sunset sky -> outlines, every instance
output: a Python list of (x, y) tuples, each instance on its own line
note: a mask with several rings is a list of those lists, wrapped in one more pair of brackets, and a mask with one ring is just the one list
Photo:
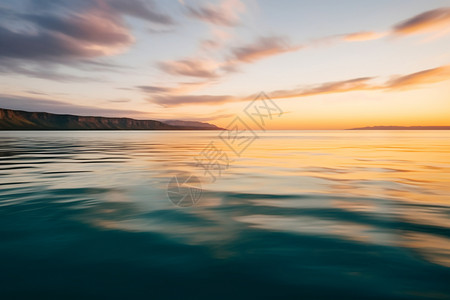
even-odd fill
[(225, 127), (235, 116), (239, 115), (253, 97), (264, 90), (286, 114), (267, 125), (269, 129), (336, 129), (380, 125), (450, 125), (450, 0), (389, 0), (367, 1), (305, 0), (301, 1), (237, 0), (203, 1), (181, 0), (158, 1), (153, 0), (18, 0), (0, 2), (0, 107), (4, 108), (74, 114), (131, 117), (141, 119), (170, 119), (204, 121)]

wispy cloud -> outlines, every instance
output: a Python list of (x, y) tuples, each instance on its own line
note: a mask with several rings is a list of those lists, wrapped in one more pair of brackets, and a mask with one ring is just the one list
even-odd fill
[(345, 35), (343, 35), (343, 40), (348, 41), (362, 41), (375, 40), (383, 37), (387, 35), (387, 33), (381, 32), (363, 31), (361, 32), (357, 32)]
[(262, 59), (271, 56), (288, 52), (296, 51), (302, 48), (300, 45), (292, 45), (288, 39), (284, 37), (276, 36), (272, 36), (268, 37), (261, 37), (254, 42), (249, 44), (232, 48), (231, 52), (232, 54), (231, 62), (235, 62), (237, 61), (247, 63), (251, 63)]
[(208, 3), (202, 6), (194, 6), (187, 4), (185, 4), (187, 14), (190, 16), (200, 20), (206, 22), (216, 25), (225, 26), (235, 26), (239, 24), (239, 15), (245, 11), (245, 7), (244, 3), (239, 0), (224, 0), (218, 4), (214, 4)]
[(8, 74), (12, 73), (21, 75), (29, 77), (34, 77), (59, 82), (106, 82), (108, 78), (101, 78), (89, 76), (83, 76), (73, 75), (61, 72), (56, 65), (45, 62), (35, 65), (28, 63), (23, 63), (15, 61), (4, 59), (0, 59), (0, 73)]
[(116, 99), (108, 100), (108, 102), (115, 103), (126, 103), (131, 102), (131, 99), (121, 98), (123, 99)]
[(289, 90), (284, 90), (274, 91), (269, 93), (270, 97), (278, 99), (283, 98), (305, 97), (326, 94), (332, 94), (356, 91), (373, 90), (385, 90), (389, 91), (396, 90), (407, 90), (419, 88), (431, 84), (442, 82), (450, 79), (450, 65), (446, 65), (444, 66), (438, 67), (417, 72), (410, 74), (395, 77), (387, 81), (383, 84), (376, 84), (371, 81), (376, 77), (366, 77), (347, 80), (334, 82), (324, 83), (311, 87), (301, 88)]
[[(420, 88), (424, 86), (445, 81), (450, 79), (450, 65), (438, 67), (392, 78), (380, 84), (374, 82), (375, 77), (363, 77), (331, 82), (322, 83), (311, 86), (289, 89), (272, 91), (267, 93), (272, 99), (300, 98), (328, 94), (334, 94), (358, 91), (385, 91), (408, 90)], [(156, 95), (149, 98), (150, 102), (169, 107), (185, 105), (218, 105), (231, 102), (248, 101), (254, 98), (254, 94), (245, 97), (241, 96), (221, 95), (175, 95), (167, 94), (165, 95)]]
[(444, 7), (424, 12), (403, 21), (395, 25), (389, 30), (385, 32), (364, 31), (346, 34), (340, 36), (343, 41), (352, 42), (375, 40), (388, 36), (403, 36), (427, 33), (450, 33), (450, 7)]
[[(402, 34), (402, 35), (442, 29), (443, 24), (447, 24), (448, 20), (449, 8), (443, 8), (423, 13), (404, 21), (388, 30), (383, 32), (369, 31), (361, 31), (313, 40), (303, 44), (293, 43), (286, 37), (276, 35), (259, 37), (252, 41), (239, 45), (233, 44), (223, 49), (223, 41), (230, 38), (229, 33), (219, 30), (215, 26), (235, 26), (238, 15), (235, 10), (219, 9), (223, 5), (231, 3), (233, 1), (222, 1), (220, 5), (209, 5), (197, 8), (195, 17), (214, 25), (213, 30), (213, 38), (202, 40), (200, 48), (214, 51), (223, 50), (223, 59), (211, 58), (207, 59), (198, 57), (185, 58), (180, 60), (167, 61), (158, 63), (158, 67), (166, 73), (176, 76), (183, 76), (194, 77), (216, 82), (233, 72), (240, 70), (244, 64), (252, 64), (266, 58), (311, 47), (327, 45), (338, 42), (360, 42), (380, 39), (387, 36)], [(304, 97), (315, 95), (366, 90), (386, 90), (410, 88), (415, 88), (422, 84), (426, 84), (447, 79), (446, 68), (442, 67), (398, 77), (381, 84), (372, 83), (373, 77), (365, 77), (333, 82), (322, 83), (314, 86), (284, 90), (275, 91), (271, 93), (271, 97), (280, 98)], [(161, 105), (172, 106), (190, 104), (222, 104), (229, 101), (237, 101), (248, 100), (248, 97), (236, 97), (216, 95), (181, 95), (179, 87), (153, 87), (146, 89), (140, 89), (150, 96), (150, 101)]]
[(211, 28), (211, 36), (208, 38), (204, 39), (200, 41), (200, 45), (201, 49), (208, 51), (216, 51), (221, 49), (227, 41), (228, 41), (234, 36), (230, 32), (214, 26), (212, 27)]
[(149, 100), (150, 102), (158, 104), (162, 106), (169, 107), (185, 105), (193, 104), (198, 105), (215, 105), (222, 104), (237, 100), (238, 99), (230, 95), (153, 95)]
[(156, 65), (163, 71), (171, 75), (197, 77), (203, 78), (216, 79), (225, 75), (232, 71), (236, 71), (241, 65), (253, 63), (268, 57), (299, 50), (303, 47), (299, 45), (293, 45), (287, 38), (278, 36), (272, 36), (268, 37), (260, 37), (253, 42), (238, 46), (232, 47), (229, 52), (223, 60), (206, 59), (196, 58), (186, 58), (179, 60), (160, 62)]
[(279, 90), (269, 93), (270, 97), (275, 98), (285, 98), (302, 97), (318, 95), (322, 94), (341, 93), (353, 91), (373, 89), (374, 87), (369, 84), (373, 77), (364, 77), (362, 78), (358, 78), (341, 81), (323, 83), (312, 87), (300, 88), (288, 90)]
[(184, 118), (187, 121), (194, 121), (201, 122), (214, 121), (220, 119), (224, 119), (233, 117), (236, 115), (233, 113), (230, 113), (226, 114), (209, 114), (206, 116), (202, 116), (192, 117), (192, 116)]
[(235, 100), (234, 97), (227, 95), (189, 95), (189, 93), (211, 84), (211, 81), (201, 81), (199, 82), (181, 82), (174, 86), (157, 86), (151, 85), (139, 86), (135, 87), (145, 93), (148, 101), (166, 107), (170, 107), (193, 104), (201, 105), (204, 104), (208, 105), (219, 104)]
[(430, 32), (443, 29), (447, 29), (450, 25), (450, 7), (445, 7), (437, 9), (428, 11), (415, 16), (400, 23), (394, 26), (393, 33), (399, 35), (407, 35)]
[(159, 62), (157, 65), (161, 70), (169, 74), (174, 75), (178, 75), (194, 77), (207, 78), (216, 78), (219, 76), (218, 72), (219, 64), (214, 61), (209, 59), (191, 58), (185, 58), (185, 59), (170, 61), (163, 62)]
[(137, 86), (136, 88), (149, 95), (158, 94), (165, 94), (176, 95), (189, 93), (199, 89), (210, 84), (210, 81), (201, 81), (199, 82), (181, 82), (174, 86), (161, 86), (149, 85)]
[(385, 84), (385, 88), (392, 89), (401, 90), (417, 88), (429, 84), (438, 83), (443, 81), (450, 80), (450, 65), (429, 69), (406, 75), (397, 77), (390, 80)]

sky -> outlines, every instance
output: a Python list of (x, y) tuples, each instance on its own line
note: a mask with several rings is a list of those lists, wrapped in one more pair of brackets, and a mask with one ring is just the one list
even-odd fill
[(387, 0), (369, 1), (347, 0), (304, 0), (300, 1), (244, 0), (195, 1), (191, 0), (0, 0), (0, 107), (20, 110), (164, 120), (170, 119), (209, 122), (225, 128), (262, 91), (285, 113), (267, 124), (267, 129), (339, 129), (383, 125), (414, 126), (450, 126), (450, 0)]

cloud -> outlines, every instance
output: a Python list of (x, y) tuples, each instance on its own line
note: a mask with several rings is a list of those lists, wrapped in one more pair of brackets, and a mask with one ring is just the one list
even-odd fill
[(147, 31), (148, 33), (153, 34), (164, 34), (173, 33), (177, 30), (176, 29), (172, 27), (173, 28), (148, 28)]
[(174, 95), (183, 94), (197, 90), (212, 83), (209, 81), (201, 81), (199, 82), (183, 82), (179, 83), (175, 86), (167, 87), (169, 86), (157, 86), (151, 85), (137, 86), (138, 89), (150, 95), (153, 94), (170, 94)]
[(343, 39), (346, 41), (351, 41), (349, 42), (356, 41), (362, 41), (375, 40), (383, 37), (386, 36), (387, 33), (376, 32), (368, 31), (364, 31), (360, 32), (357, 32), (349, 34), (343, 36)]
[(126, 103), (131, 102), (131, 99), (121, 98), (123, 99), (116, 99), (108, 100), (108, 102), (115, 103)]
[(233, 48), (231, 52), (232, 52), (232, 56), (231, 60), (240, 62), (251, 63), (264, 58), (275, 55), (288, 52), (296, 51), (302, 48), (302, 46), (296, 45), (292, 45), (287, 38), (282, 37), (278, 36), (272, 36), (270, 37), (262, 37), (258, 39), (254, 42), (249, 44)]
[(136, 87), (148, 96), (148, 101), (162, 106), (169, 107), (192, 104), (206, 104), (210, 105), (215, 104), (219, 104), (234, 100), (233, 96), (225, 95), (185, 95), (188, 93), (199, 89), (207, 85), (211, 84), (211, 81), (202, 81), (198, 82), (182, 82), (170, 87), (166, 86), (156, 86), (152, 85), (138, 86)]
[[(135, 0), (131, 1), (119, 0), (81, 0), (77, 1), (61, 0), (48, 1), (44, 0), (31, 0), (23, 3), (21, 11), (15, 11), (11, 9), (0, 9), (0, 63), (9, 67), (2, 67), (2, 72), (18, 73), (29, 76), (42, 77), (37, 74), (43, 66), (47, 67), (51, 64), (68, 66), (95, 65), (94, 59), (117, 54), (123, 52), (134, 43), (134, 37), (125, 22), (124, 16), (130, 16), (161, 25), (174, 25), (173, 19), (158, 10), (153, 1), (147, 1)], [(52, 78), (43, 73), (42, 78)]]
[(170, 93), (174, 91), (174, 88), (170, 87), (166, 87), (152, 86), (146, 85), (148, 86), (137, 86), (137, 88), (146, 93), (154, 94), (155, 93)]
[(156, 65), (166, 73), (176, 76), (185, 76), (201, 78), (205, 79), (205, 81), (193, 83), (180, 83), (174, 87), (148, 85), (143, 86), (136, 87), (150, 96), (148, 101), (164, 106), (173, 106), (193, 104), (200, 104), (215, 105), (237, 100), (237, 98), (227, 95), (182, 95), (193, 91), (203, 87), (209, 85), (229, 73), (237, 70), (243, 64), (253, 63), (267, 57), (300, 49), (302, 47), (292, 45), (286, 38), (275, 36), (270, 37), (263, 37), (258, 39), (252, 43), (237, 47), (231, 48), (227, 59), (220, 61), (210, 59), (188, 58), (172, 61), (160, 62)]
[(332, 82), (324, 83), (311, 87), (288, 90), (280, 90), (269, 93), (270, 98), (285, 98), (302, 97), (318, 95), (322, 94), (341, 93), (353, 91), (373, 89), (373, 87), (369, 83), (369, 81), (374, 78), (370, 77), (365, 77), (361, 78), (357, 78), (348, 80)]
[(4, 94), (0, 94), (0, 107), (2, 108), (20, 110), (39, 112), (46, 112), (60, 114), (72, 114), (90, 116), (103, 116), (112, 117), (135, 116), (141, 116), (147, 113), (131, 110), (120, 110), (105, 108), (94, 107), (71, 104), (66, 102), (56, 100), (47, 98), (35, 98), (11, 95)]
[[(370, 77), (363, 78), (359, 78), (342, 81), (325, 83), (312, 87), (288, 90), (279, 90), (270, 93), (270, 97), (274, 99), (284, 98), (303, 97), (323, 94), (336, 93), (341, 93), (359, 90), (367, 90), (375, 88), (368, 83), (372, 78)], [(237, 101), (245, 101), (254, 99), (254, 94), (247, 97), (236, 97), (228, 95), (181, 95), (165, 94), (163, 95), (152, 95), (149, 99), (150, 102), (169, 107), (173, 106), (190, 105), (217, 105)], [(147, 90), (147, 87), (141, 87), (150, 92), (151, 93), (157, 93), (161, 91), (166, 92), (171, 92), (166, 90), (155, 87), (151, 87)]]
[(101, 45), (113, 46), (118, 45), (129, 45), (133, 40), (133, 38), (124, 24), (121, 19), (119, 19), (100, 11), (93, 11), (89, 12), (68, 14), (63, 17), (52, 15), (40, 15), (32, 14), (24, 15), (25, 20), (32, 22), (40, 28), (55, 34), (56, 37), (65, 37), (74, 39), (80, 42), (80, 44), (88, 48), (95, 48)]
[[(362, 31), (338, 36), (344, 41), (351, 42), (374, 40), (382, 38), (388, 35), (395, 36), (405, 36), (409, 35), (434, 32), (435, 31), (440, 31), (444, 34), (450, 32), (450, 7), (444, 7), (424, 12), (401, 22), (398, 24), (392, 27), (392, 29), (386, 32)], [(330, 40), (332, 40), (331, 36)]]
[(444, 7), (422, 13), (404, 21), (396, 25), (393, 29), (393, 33), (397, 35), (409, 35), (413, 34), (424, 33), (448, 28), (450, 25), (450, 7)]
[[(201, 49), (209, 51), (215, 50), (216, 55), (219, 50), (224, 50), (224, 59), (187, 58), (179, 60), (161, 62), (157, 65), (163, 72), (176, 76), (186, 76), (202, 78), (209, 80), (218, 80), (231, 73), (240, 69), (242, 65), (254, 63), (263, 59), (280, 54), (297, 51), (309, 47), (327, 45), (342, 41), (351, 42), (375, 40), (393, 34), (395, 30), (400, 31), (419, 23), (427, 24), (431, 21), (441, 24), (446, 18), (446, 8), (422, 14), (412, 18), (397, 26), (393, 30), (384, 32), (362, 31), (346, 34), (336, 35), (314, 40), (302, 45), (290, 42), (286, 37), (278, 36), (267, 36), (258, 38), (252, 42), (223, 49), (224, 41), (230, 40), (230, 33), (213, 26), (213, 38), (201, 40)], [(445, 78), (441, 70), (429, 71), (393, 79), (381, 85), (372, 83), (372, 77), (366, 77), (319, 84), (315, 86), (286, 90), (273, 91), (270, 96), (278, 98), (305, 97), (315, 95), (366, 90), (381, 90), (394, 89), (418, 87), (419, 83), (428, 83)], [(215, 95), (181, 96), (178, 87), (164, 87), (148, 86), (139, 88), (147, 94), (161, 94), (156, 96), (152, 96), (149, 100), (159, 104), (171, 106), (187, 104), (194, 104), (198, 102), (202, 104), (221, 104), (227, 101), (249, 100), (247, 97), (235, 97)], [(187, 6), (193, 16), (215, 25), (230, 26), (236, 25), (237, 15), (226, 9), (218, 10), (219, 6), (233, 1), (222, 1), (220, 5), (208, 5), (197, 9)], [(230, 19), (223, 16), (235, 16)]]
[(6, 59), (0, 59), (0, 73), (7, 74), (12, 74), (10, 73), (21, 75), (54, 81), (65, 82), (103, 82), (108, 81), (104, 78), (102, 78), (87, 76), (81, 76), (66, 74), (59, 71), (57, 67), (53, 64), (49, 64), (44, 62), (37, 65), (32, 65), (28, 63), (23, 62), (19, 62)]
[(251, 43), (245, 45), (234, 47), (230, 49), (226, 59), (222, 61), (211, 59), (191, 58), (187, 58), (179, 60), (160, 62), (157, 65), (159, 69), (169, 74), (177, 76), (186, 76), (212, 79), (216, 79), (225, 75), (238, 69), (240, 65), (245, 64), (253, 63), (259, 60), (272, 56), (288, 52), (296, 51), (302, 48), (302, 46), (292, 45), (287, 38), (275, 36), (269, 37), (262, 37)]
[(218, 68), (218, 63), (212, 60), (208, 60), (196, 58), (187, 58), (179, 60), (172, 61), (160, 62), (156, 65), (160, 68), (159, 69), (169, 74), (204, 78), (215, 78), (219, 76), (217, 72)]
[[(446, 65), (439, 67), (425, 70), (401, 76), (388, 80), (381, 84), (377, 84), (372, 81), (377, 77), (363, 77), (339, 81), (329, 82), (318, 84), (313, 86), (282, 90), (278, 90), (267, 93), (271, 99), (281, 99), (307, 97), (328, 94), (344, 93), (358, 91), (385, 91), (406, 90), (420, 88), (426, 85), (442, 82), (450, 79), (450, 65)], [(168, 107), (186, 105), (218, 105), (231, 102), (244, 101), (248, 101), (254, 99), (254, 95), (250, 95), (246, 97), (242, 97), (227, 95), (178, 95), (165, 94), (161, 95), (154, 95), (149, 98), (149, 101), (155, 103)]]
[(159, 25), (172, 25), (175, 23), (172, 17), (162, 11), (156, 4), (155, 0), (75, 0), (27, 0), (26, 2), (31, 10), (31, 11), (40, 13), (49, 11), (58, 13), (91, 10), (95, 10), (102, 11), (106, 14), (113, 16), (121, 16), (126, 15)]
[(203, 40), (200, 42), (200, 46), (203, 50), (210, 51), (216, 51), (223, 47), (225, 43), (231, 39), (233, 35), (229, 32), (216, 27), (212, 27), (211, 30), (211, 37)]
[[(17, 26), (0, 25), (0, 57), (48, 60), (61, 62), (61, 59), (89, 58), (116, 54), (123, 51), (134, 42), (134, 38), (124, 21), (123, 16), (128, 15), (146, 20), (150, 22), (162, 24), (173, 24), (171, 18), (158, 12), (152, 1), (145, 3), (139, 0), (128, 1), (122, 0), (75, 1), (59, 0), (52, 4), (40, 3), (47, 8), (44, 13), (39, 10), (30, 13), (8, 12), (7, 17), (12, 20), (23, 30), (17, 30)], [(37, 0), (31, 2), (37, 6)]]
[(208, 114), (208, 116), (202, 117), (193, 117), (191, 116), (185, 119), (187, 121), (195, 121), (199, 122), (214, 121), (219, 119), (223, 119), (230, 118), (235, 116), (235, 114), (230, 113), (228, 114)]
[(209, 3), (203, 6), (195, 7), (189, 5), (185, 5), (187, 13), (190, 16), (211, 24), (222, 26), (235, 26), (239, 24), (239, 15), (245, 11), (245, 5), (239, 0), (223, 0), (222, 2), (216, 5)]
[(198, 105), (216, 105), (226, 103), (237, 100), (235, 97), (228, 95), (155, 95), (149, 98), (150, 102), (158, 104), (162, 106), (169, 107), (185, 105), (193, 104)]
[(128, 0), (108, 0), (108, 4), (118, 13), (122, 13), (149, 21), (157, 24), (168, 25), (172, 25), (176, 22), (168, 15), (161, 12), (157, 7), (154, 1), (148, 0), (144, 1), (136, 0), (132, 1)]
[(180, 119), (184, 121), (205, 122), (215, 121), (219, 119), (223, 119), (230, 118), (235, 116), (235, 114), (231, 113), (212, 112), (207, 114), (202, 115), (194, 116), (191, 114), (184, 117), (177, 117), (177, 120), (172, 119), (174, 118), (168, 119), (159, 119), (157, 120), (163, 122), (172, 121), (179, 121)]
[(61, 59), (74, 58), (89, 58), (108, 55), (119, 52), (125, 47), (129, 45), (133, 42), (133, 38), (120, 22), (111, 20), (100, 14), (92, 13), (86, 13), (84, 14), (73, 14), (64, 18), (52, 16), (47, 16), (27, 15), (26, 19), (37, 26), (34, 32), (18, 32), (4, 27), (0, 27), (0, 58), (9, 58), (54, 61), (61, 61)]
[(47, 96), (48, 94), (36, 91), (30, 90), (25, 90), (27, 91), (23, 91), (29, 94), (38, 95), (43, 95)]
[(425, 70), (407, 75), (401, 76), (390, 80), (385, 84), (385, 88), (401, 90), (410, 89), (416, 88), (427, 84), (431, 84), (440, 82), (445, 81), (450, 79), (450, 65), (448, 65), (439, 67)]
[(437, 83), (448, 80), (450, 80), (450, 65), (447, 65), (438, 67), (396, 77), (387, 81), (383, 84), (375, 84), (371, 82), (375, 77), (366, 77), (347, 80), (320, 84), (314, 87), (301, 88), (297, 89), (276, 91), (269, 93), (269, 96), (274, 99), (312, 96), (324, 94), (329, 94), (369, 90), (385, 90), (389, 91), (396, 90), (406, 90), (419, 88), (425, 85)]

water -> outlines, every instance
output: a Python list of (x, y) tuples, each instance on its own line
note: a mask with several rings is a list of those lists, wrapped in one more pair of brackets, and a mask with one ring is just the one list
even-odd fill
[[(79, 299), (83, 298), (140, 299), (450, 299), (450, 131), (277, 131), (262, 133), (238, 158), (217, 138), (218, 132), (179, 132), (0, 132), (0, 289), (3, 299)], [(167, 183), (180, 172), (196, 175), (202, 182), (203, 194), (195, 207), (177, 207), (167, 197)], [(199, 166), (195, 158), (212, 141), (228, 155), (229, 165), (215, 180)]]

